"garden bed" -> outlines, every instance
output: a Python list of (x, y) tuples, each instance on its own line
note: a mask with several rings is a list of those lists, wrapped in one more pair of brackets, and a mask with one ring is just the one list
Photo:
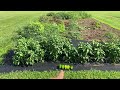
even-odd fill
[[(75, 16), (75, 14), (71, 14), (69, 13), (67, 14), (63, 13), (61, 14), (59, 13), (54, 16), (53, 12), (47, 16), (43, 16), (40, 21), (41, 22), (34, 22), (23, 28), (18, 34), (18, 36), (16, 40), (16, 44), (14, 50), (9, 52), (5, 56), (4, 60), (5, 64), (0, 66), (0, 72), (9, 72), (19, 70), (33, 70), (42, 71), (57, 70), (57, 66), (61, 63), (50, 63), (53, 62), (68, 62), (62, 64), (72, 63), (69, 65), (73, 65), (73, 71), (80, 70), (89, 70), (93, 69), (102, 70), (120, 70), (120, 65), (105, 64), (104, 62), (111, 63), (120, 63), (119, 56), (120, 58), (120, 44), (118, 43), (106, 43), (102, 44), (98, 42), (106, 42), (110, 40), (113, 41), (119, 38), (120, 36), (120, 31), (89, 17), (89, 15), (85, 17), (81, 16), (81, 18), (76, 18), (78, 19), (74, 21), (73, 17), (71, 15)], [(91, 41), (93, 41), (91, 40), (95, 40), (99, 41), (97, 42), (85, 43)], [(96, 64), (93, 62), (101, 62), (104, 64)], [(82, 64), (71, 64), (73, 63), (84, 63)], [(72, 42), (69, 42), (69, 38), (70, 38)], [(82, 14), (86, 15), (88, 14), (84, 13)], [(52, 14), (53, 14), (52, 19), (51, 18)], [(34, 66), (29, 66), (29, 65), (33, 65)], [(79, 43), (82, 42), (84, 43)], [(70, 44), (72, 43), (73, 45)], [(20, 66), (22, 65), (23, 67)], [(25, 66), (28, 65), (27, 67)]]

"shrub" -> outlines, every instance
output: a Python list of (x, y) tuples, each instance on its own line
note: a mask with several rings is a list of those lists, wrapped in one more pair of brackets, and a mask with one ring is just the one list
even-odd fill
[(63, 44), (64, 38), (61, 37), (56, 35), (51, 35), (49, 38), (49, 40), (47, 44), (46, 51), (45, 55), (46, 55), (47, 60), (54, 61), (58, 61), (58, 58), (61, 53), (62, 55), (62, 50), (63, 46), (64, 42)]
[(107, 42), (115, 42), (113, 43), (119, 42), (120, 39), (119, 38), (116, 34), (111, 32), (107, 32), (107, 34), (106, 32), (104, 36), (108, 39)]
[(77, 49), (78, 51), (79, 57), (78, 58), (78, 62), (81, 63), (86, 63), (90, 61), (90, 56), (92, 53), (92, 48), (91, 44), (87, 43), (80, 42), (80, 44), (79, 44)]
[(60, 12), (56, 13), (53, 17), (53, 18), (58, 19), (64, 19), (62, 20), (72, 19), (73, 16), (69, 13), (67, 12)]
[(81, 39), (80, 34), (80, 32), (76, 31), (70, 31), (66, 34), (66, 38), (67, 37), (71, 39), (76, 39), (77, 40)]
[(23, 37), (27, 38), (34, 37), (38, 35), (39, 35), (44, 32), (44, 27), (42, 23), (38, 22), (33, 22), (29, 24), (23, 28), (24, 29), (18, 32), (19, 37)]
[(91, 14), (89, 14), (83, 11), (80, 11), (79, 14), (82, 19), (89, 18), (91, 17)]
[(105, 53), (106, 57), (106, 62), (111, 63), (119, 63), (120, 61), (120, 47), (116, 44), (112, 42), (113, 43), (105, 43), (104, 48)]
[(40, 22), (45, 22), (43, 23), (48, 22), (52, 19), (50, 17), (46, 16), (40, 16), (39, 21)]
[(72, 45), (68, 39), (64, 41), (64, 44), (62, 50), (62, 54), (60, 56), (60, 60), (62, 60), (64, 62), (70, 63), (71, 62), (75, 62), (76, 60), (76, 58), (78, 55), (77, 49)]
[(14, 54), (13, 60), (13, 64), (16, 65), (32, 65), (36, 62), (42, 62), (44, 57), (44, 51), (45, 50), (41, 49), (41, 47), (38, 41), (33, 40), (32, 38), (28, 39), (27, 39), (23, 37), (24, 38), (18, 39), (16, 46), (16, 48), (14, 50), (15, 56)]
[(80, 30), (81, 28), (79, 26), (77, 21), (70, 20), (68, 25), (66, 26), (66, 30), (72, 31), (73, 30)]
[(93, 62), (104, 62), (105, 54), (104, 50), (103, 49), (103, 45), (100, 43), (94, 41), (91, 43), (92, 49), (92, 53), (90, 55), (90, 60)]
[(50, 12), (45, 15), (47, 16), (54, 16), (56, 14), (54, 12)]
[(63, 22), (59, 24), (58, 25), (58, 30), (61, 32), (65, 32), (65, 26)]

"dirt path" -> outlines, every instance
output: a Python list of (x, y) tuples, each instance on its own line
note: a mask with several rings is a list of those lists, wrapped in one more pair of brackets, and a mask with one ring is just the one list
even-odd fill
[(64, 72), (65, 71), (61, 70), (58, 75), (57, 77), (53, 78), (50, 79), (64, 79)]

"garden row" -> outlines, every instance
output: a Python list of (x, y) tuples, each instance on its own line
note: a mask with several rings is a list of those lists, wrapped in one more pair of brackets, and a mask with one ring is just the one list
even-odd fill
[[(90, 63), (94, 62), (107, 63), (119, 63), (120, 61), (120, 43), (101, 43), (93, 41), (94, 42), (86, 43), (80, 42), (78, 46), (76, 47), (73, 46), (73, 44), (71, 44), (71, 39), (67, 37), (64, 36), (64, 34), (67, 30), (67, 26), (61, 21), (63, 23), (56, 23), (55, 21), (52, 23), (44, 19), (45, 21), (46, 22), (41, 21), (41, 16), (40, 18), (40, 22), (34, 22), (24, 27), (23, 30), (22, 30), (18, 32), (18, 36), (16, 38), (17, 40), (16, 45), (14, 50), (13, 63), (15, 65), (33, 65), (34, 63), (41, 62), (49, 61), (56, 62), (75, 63), (86, 63), (90, 62)], [(55, 19), (57, 20), (68, 19), (72, 19), (73, 21), (73, 18), (69, 17), (70, 15), (73, 16), (78, 15), (78, 14), (75, 14), (73, 15), (65, 13), (65, 15), (60, 13), (48, 13), (46, 17), (52, 18), (52, 21), (54, 16), (58, 15), (58, 17), (63, 17), (65, 18)], [(80, 17), (83, 15), (80, 15), (79, 13), (79, 18)], [(81, 13), (83, 13), (82, 11)], [(86, 13), (85, 15), (87, 15)], [(63, 15), (65, 16), (62, 16)], [(68, 18), (67, 16), (68, 15)]]

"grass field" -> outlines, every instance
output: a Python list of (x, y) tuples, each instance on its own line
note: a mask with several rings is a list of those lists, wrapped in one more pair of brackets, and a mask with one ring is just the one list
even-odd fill
[[(118, 71), (108, 71), (92, 70), (85, 70), (83, 71), (65, 71), (64, 78), (65, 79), (120, 79), (120, 72)], [(15, 71), (17, 72), (4, 73), (0, 73), (0, 79), (49, 79), (57, 76), (58, 72), (59, 71), (48, 71), (50, 72), (45, 71), (41, 72), (35, 71)]]
[(111, 26), (112, 27), (117, 29), (120, 30), (120, 11), (88, 11), (88, 13), (92, 14), (93, 18), (94, 18), (98, 20)]

